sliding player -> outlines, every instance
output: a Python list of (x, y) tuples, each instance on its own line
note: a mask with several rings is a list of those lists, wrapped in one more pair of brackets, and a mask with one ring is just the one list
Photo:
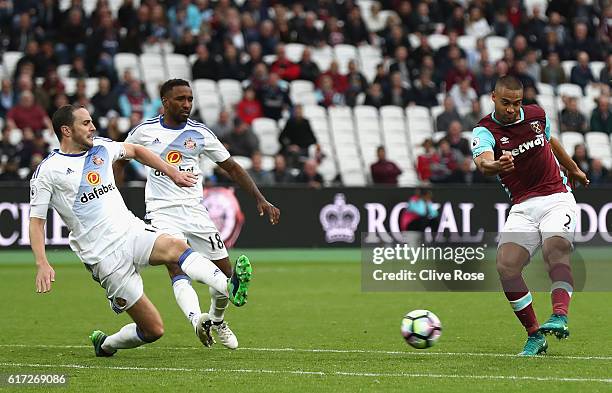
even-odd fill
[(181, 269), (192, 278), (209, 285), (225, 295), (238, 307), (245, 303), (252, 270), (248, 260), (240, 260), (230, 280), (209, 260), (191, 249), (184, 241), (165, 234), (146, 225), (128, 210), (116, 186), (111, 165), (116, 160), (133, 158), (166, 174), (173, 182), (182, 187), (193, 187), (197, 181), (192, 173), (180, 171), (143, 147), (94, 137), (95, 126), (87, 109), (68, 105), (56, 110), (52, 120), (54, 130), (60, 142), (60, 148), (51, 153), (38, 167), (31, 180), (30, 240), (37, 267), (36, 288), (39, 293), (49, 292), (56, 275), (45, 255), (45, 223), (49, 206), (56, 210), (69, 229), (70, 246), (83, 262), (96, 281), (104, 288), (112, 309), (118, 313), (126, 311), (134, 321), (108, 337), (100, 331), (94, 331), (90, 337), (97, 356), (111, 356), (119, 349), (132, 348), (158, 340), (165, 332), (160, 314), (144, 293), (140, 270), (149, 265), (164, 265)]

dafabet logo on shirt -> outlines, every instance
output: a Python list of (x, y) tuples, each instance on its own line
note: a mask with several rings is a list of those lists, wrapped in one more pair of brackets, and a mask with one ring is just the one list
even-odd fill
[(172, 150), (167, 153), (165, 158), (168, 163), (172, 164), (176, 164), (180, 163), (182, 159), (182, 155), (179, 151), (173, 150)]
[(89, 184), (93, 186), (96, 186), (100, 184), (101, 180), (101, 178), (98, 172), (94, 171), (89, 171), (86, 176), (86, 179)]

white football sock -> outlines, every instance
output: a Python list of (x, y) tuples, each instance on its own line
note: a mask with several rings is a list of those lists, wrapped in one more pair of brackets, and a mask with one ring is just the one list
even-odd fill
[(219, 322), (223, 321), (225, 309), (227, 308), (229, 301), (227, 296), (211, 287), (209, 287), (209, 292), (211, 296), (211, 304), (209, 312), (210, 317), (213, 322)]
[(112, 353), (119, 349), (128, 349), (137, 347), (147, 343), (147, 342), (140, 338), (137, 331), (137, 327), (136, 323), (131, 323), (124, 326), (116, 333), (107, 337), (101, 347), (105, 352)]
[(184, 272), (192, 279), (210, 286), (226, 296), (228, 296), (227, 281), (228, 279), (225, 275), (215, 264), (198, 253), (188, 248), (179, 259), (179, 264)]
[(172, 286), (176, 301), (179, 306), (187, 318), (195, 328), (197, 320), (201, 313), (201, 310), (197, 293), (192, 286), (189, 277), (185, 275), (179, 275), (172, 278), (173, 283)]

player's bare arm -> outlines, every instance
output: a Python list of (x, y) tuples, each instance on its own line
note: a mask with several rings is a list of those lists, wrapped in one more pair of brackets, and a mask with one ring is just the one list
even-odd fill
[(126, 165), (128, 164), (128, 161), (124, 160), (117, 160), (112, 165), (115, 182), (118, 186), (120, 186), (124, 184), (125, 173), (124, 173)]
[(124, 143), (124, 147), (126, 152), (126, 159), (135, 159), (141, 163), (165, 173), (174, 183), (181, 187), (193, 187), (197, 182), (197, 176), (190, 172), (184, 172), (180, 171), (175, 167), (165, 162), (155, 154), (143, 146), (132, 144)]
[(484, 175), (488, 176), (492, 176), (508, 172), (514, 170), (514, 160), (511, 154), (506, 153), (501, 156), (499, 160), (494, 160), (494, 153), (491, 151), (486, 151), (474, 158), (474, 161), (477, 167)]
[(233, 180), (243, 189), (255, 198), (260, 216), (266, 214), (269, 218), (271, 224), (274, 225), (278, 223), (280, 218), (280, 210), (265, 199), (254, 182), (245, 170), (231, 157), (230, 158), (217, 164), (228, 173)]
[(30, 219), (29, 232), (31, 247), (34, 255), (37, 268), (36, 281), (36, 291), (39, 293), (45, 293), (51, 291), (51, 282), (55, 282), (55, 274), (54, 270), (47, 260), (45, 249), (45, 234), (44, 232), (46, 220), (33, 217)]
[(560, 141), (556, 137), (551, 137), (550, 143), (552, 148), (553, 153), (561, 165), (566, 168), (569, 181), (574, 189), (577, 181), (584, 186), (587, 186), (590, 182), (586, 175), (578, 166), (572, 159), (563, 147)]

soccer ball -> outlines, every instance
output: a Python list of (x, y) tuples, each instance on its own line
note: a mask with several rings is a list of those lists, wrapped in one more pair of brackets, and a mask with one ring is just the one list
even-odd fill
[(427, 310), (413, 310), (405, 315), (401, 322), (401, 333), (408, 344), (417, 349), (424, 349), (433, 346), (438, 340), (440, 338), (442, 329), (440, 320), (435, 314)]

